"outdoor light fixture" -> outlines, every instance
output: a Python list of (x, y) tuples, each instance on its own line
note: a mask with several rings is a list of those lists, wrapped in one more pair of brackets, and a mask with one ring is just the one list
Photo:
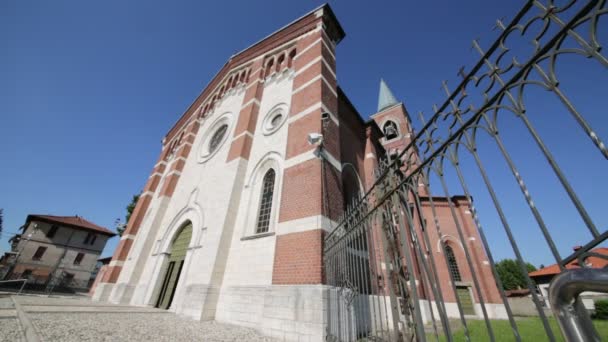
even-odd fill
[(323, 141), (323, 135), (319, 133), (309, 133), (307, 139), (309, 144), (312, 145), (321, 145)]

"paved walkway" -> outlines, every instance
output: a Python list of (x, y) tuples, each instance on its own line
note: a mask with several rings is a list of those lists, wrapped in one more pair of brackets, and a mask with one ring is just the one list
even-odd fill
[(93, 302), (88, 299), (56, 298), (29, 296), (0, 297), (0, 342), (22, 341), (26, 342), (45, 341), (69, 341), (79, 342), (84, 341), (211, 341), (274, 341), (251, 329), (213, 322), (201, 322), (181, 317), (163, 310)]

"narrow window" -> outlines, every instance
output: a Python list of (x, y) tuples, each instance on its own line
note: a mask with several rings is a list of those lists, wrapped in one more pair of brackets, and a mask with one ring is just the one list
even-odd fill
[(276, 67), (276, 71), (279, 72), (281, 71), (281, 68), (284, 62), (285, 56), (285, 54), (283, 54), (278, 58)]
[(384, 125), (383, 130), (385, 136), (387, 140), (390, 140), (398, 137), (398, 131), (397, 124), (393, 121), (388, 120)]
[(96, 239), (96, 235), (92, 235), (92, 238), (90, 240), (90, 245), (94, 245)]
[(88, 232), (85, 238), (84, 243), (84, 244), (88, 244), (91, 237), (91, 234), (89, 233)]
[(293, 60), (295, 57), (296, 53), (296, 49), (293, 49), (289, 54), (288, 58), (287, 67), (290, 68), (292, 67)]
[(40, 260), (44, 254), (47, 249), (47, 247), (40, 246), (36, 251), (33, 257), (32, 256), (32, 260)]
[(461, 275), (458, 266), (457, 261), (452, 248), (449, 245), (445, 244), (445, 251), (450, 273), (451, 274), (454, 281), (461, 281)]
[(82, 260), (84, 257), (84, 253), (78, 253), (74, 260), (73, 264), (76, 265), (80, 265)]
[(58, 226), (54, 225), (52, 225), (52, 226), (46, 234), (47, 238), (53, 238), (55, 235), (58, 229)]
[(266, 66), (265, 75), (263, 76), (268, 77), (271, 73), (272, 75), (272, 67), (274, 63), (274, 59), (270, 59), (272, 60), (269, 60)]
[(268, 232), (270, 220), (270, 216), (272, 207), (272, 200), (274, 188), (275, 178), (275, 171), (271, 168), (265, 175), (263, 179), (262, 190), (259, 209), (257, 222), (256, 229), (256, 233), (263, 233)]

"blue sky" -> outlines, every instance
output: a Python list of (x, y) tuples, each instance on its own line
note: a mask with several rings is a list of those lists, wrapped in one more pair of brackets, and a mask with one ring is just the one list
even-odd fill
[[(29, 213), (79, 215), (112, 229), (115, 218), (123, 218), (131, 196), (141, 190), (160, 152), (162, 137), (232, 54), (248, 46), (321, 4), (317, 1), (56, 1), (0, 1), (0, 206), (5, 212), (5, 231), (0, 240), (0, 250), (6, 250), (9, 234), (16, 231)], [(471, 67), (477, 59), (470, 42), (477, 37), (486, 48), (498, 33), (492, 30), (496, 18), (512, 18), (524, 1), (334, 1), (330, 2), (347, 35), (337, 48), (338, 82), (365, 118), (375, 111), (379, 80), (382, 76), (413, 115), (422, 110), (429, 117), (432, 104), (441, 102), (445, 97), (440, 87), (442, 79), (454, 88), (460, 66)], [(606, 193), (606, 163), (571, 120), (559, 104), (537, 101), (529, 113), (549, 144), (599, 228), (604, 232), (608, 219), (602, 200)], [(572, 246), (587, 242), (589, 238), (549, 169), (536, 166), (543, 158), (516, 121), (504, 121), (505, 142), (511, 138), (514, 156), (544, 212), (562, 252), (566, 255)], [(479, 150), (496, 176), (497, 192), (501, 195), (524, 255), (535, 264), (553, 262), (509, 173), (491, 148)], [(605, 69), (584, 59), (582, 67), (565, 66), (564, 77), (571, 81), (570, 96), (598, 130), (599, 137), (607, 137), (608, 123), (601, 102), (607, 91)], [(512, 256), (493, 210), (477, 176), (471, 176), (477, 206), (497, 259)], [(103, 255), (110, 255), (117, 243), (117, 238), (108, 244)], [(600, 31), (606, 33), (606, 20), (600, 23)]]

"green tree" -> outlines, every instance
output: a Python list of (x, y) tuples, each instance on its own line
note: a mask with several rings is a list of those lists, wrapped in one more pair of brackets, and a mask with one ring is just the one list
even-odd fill
[(125, 223), (129, 223), (128, 222), (131, 216), (140, 197), (139, 193), (138, 195), (133, 195), (131, 203), (126, 207), (127, 212), (125, 220)]
[[(496, 264), (496, 269), (501, 281), (503, 285), (504, 290), (512, 290), (525, 288), (527, 287), (525, 277), (525, 275), (522, 271), (517, 261), (513, 259), (504, 259)], [(536, 270), (535, 266), (529, 263), (526, 263), (528, 273)]]
[(126, 226), (134, 210), (139, 199), (140, 195), (139, 194), (137, 195), (133, 195), (132, 199), (129, 205), (126, 207), (127, 213), (125, 217), (125, 223), (122, 225), (118, 224), (116, 229), (119, 236), (122, 236), (123, 233), (126, 228)]

